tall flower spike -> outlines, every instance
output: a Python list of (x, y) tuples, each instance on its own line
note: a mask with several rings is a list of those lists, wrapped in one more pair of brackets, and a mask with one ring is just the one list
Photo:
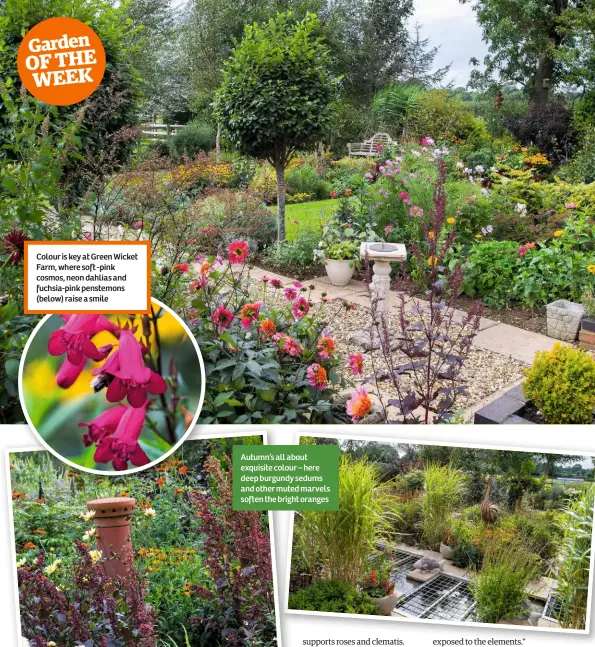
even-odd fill
[(91, 340), (91, 336), (96, 333), (98, 322), (98, 314), (83, 315), (79, 314), (70, 316), (63, 327), (51, 333), (48, 345), (48, 352), (55, 357), (66, 353), (69, 362), (78, 366), (85, 357), (97, 361), (103, 360), (110, 352), (100, 351)]
[(135, 408), (143, 407), (147, 398), (147, 392), (156, 395), (164, 393), (168, 387), (164, 379), (144, 365), (141, 346), (131, 330), (121, 329), (118, 356), (119, 366), (116, 371), (115, 366), (101, 367), (103, 372), (112, 375), (113, 379), (108, 387), (106, 397), (109, 402), (119, 402), (126, 397), (130, 405)]
[(77, 425), (80, 427), (87, 427), (87, 433), (83, 434), (83, 442), (87, 447), (93, 444), (100, 444), (106, 437), (114, 434), (123, 416), (128, 409), (124, 404), (119, 406), (110, 408), (102, 413), (90, 422), (82, 422)]
[(106, 436), (98, 445), (93, 459), (98, 463), (107, 463), (111, 461), (115, 470), (119, 471), (126, 470), (130, 461), (133, 466), (140, 467), (147, 464), (151, 461), (140, 446), (138, 442), (145, 419), (147, 408), (151, 402), (147, 400), (140, 407), (134, 408), (124, 407), (125, 411), (121, 418), (113, 435)]

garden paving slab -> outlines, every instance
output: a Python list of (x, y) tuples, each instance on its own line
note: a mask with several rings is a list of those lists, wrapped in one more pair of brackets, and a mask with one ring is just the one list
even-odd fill
[(537, 600), (546, 602), (550, 593), (557, 588), (558, 584), (555, 579), (542, 576), (540, 579), (529, 584), (527, 588), (527, 592), (529, 596)]
[(536, 351), (548, 351), (552, 349), (555, 343), (564, 343), (541, 334), (528, 331), (507, 324), (499, 323), (499, 324), (480, 331), (475, 338), (473, 346), (495, 352), (499, 354), (511, 357), (528, 365), (533, 364)]

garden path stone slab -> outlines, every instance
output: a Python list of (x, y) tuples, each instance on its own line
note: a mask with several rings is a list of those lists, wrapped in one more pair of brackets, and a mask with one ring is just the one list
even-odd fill
[(426, 582), (438, 576), (442, 572), (437, 569), (433, 571), (429, 572), (424, 572), (419, 569), (415, 569), (407, 573), (406, 578), (419, 582)]
[(528, 365), (533, 364), (536, 351), (550, 351), (556, 343), (560, 342), (544, 335), (524, 330), (507, 324), (500, 323), (480, 331), (475, 338), (473, 346), (495, 352), (499, 354), (511, 357)]
[(529, 584), (527, 588), (527, 592), (530, 597), (545, 602), (551, 592), (557, 588), (558, 584), (555, 579), (542, 576), (540, 579)]

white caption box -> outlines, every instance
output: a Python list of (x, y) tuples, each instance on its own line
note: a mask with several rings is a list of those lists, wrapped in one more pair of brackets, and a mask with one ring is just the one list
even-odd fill
[(144, 241), (26, 241), (25, 246), (25, 314), (54, 314), (107, 313), (111, 314), (144, 313), (150, 312), (151, 291), (150, 287), (151, 273), (150, 242)]

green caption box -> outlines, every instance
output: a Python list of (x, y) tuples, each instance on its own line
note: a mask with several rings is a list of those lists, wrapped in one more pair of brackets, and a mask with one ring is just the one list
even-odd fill
[(338, 495), (339, 479), (338, 474), (340, 449), (338, 445), (310, 446), (289, 445), (255, 446), (238, 445), (233, 447), (233, 508), (237, 510), (338, 510)]

